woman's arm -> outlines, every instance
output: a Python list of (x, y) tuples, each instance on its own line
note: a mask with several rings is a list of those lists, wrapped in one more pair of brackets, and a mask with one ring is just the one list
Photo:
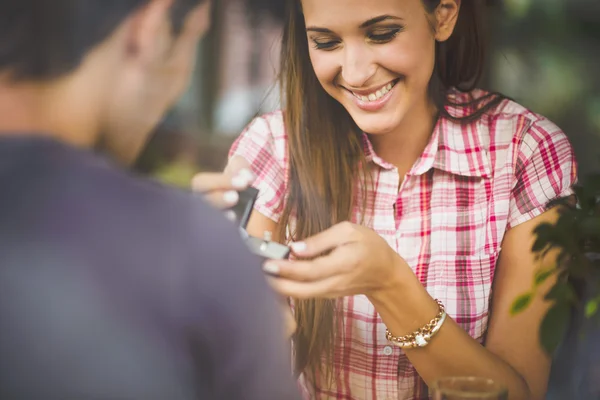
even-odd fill
[[(449, 376), (482, 376), (503, 383), (508, 387), (510, 399), (541, 399), (545, 396), (550, 365), (550, 359), (541, 348), (538, 338), (541, 320), (551, 304), (544, 301), (542, 295), (536, 297), (526, 311), (516, 316), (510, 316), (511, 303), (521, 294), (531, 289), (535, 272), (543, 266), (551, 266), (557, 255), (551, 254), (544, 260), (537, 260), (531, 250), (535, 238), (533, 229), (542, 222), (552, 222), (557, 219), (557, 210), (551, 210), (511, 229), (505, 235), (497, 267), (492, 296), (493, 312), (490, 317), (486, 346), (482, 346), (451, 319), (447, 319), (442, 328), (426, 347), (406, 350), (406, 354), (422, 378), (429, 384), (439, 378)], [(398, 283), (385, 291), (373, 295), (371, 300), (390, 331), (397, 336), (408, 334), (421, 327), (437, 314), (437, 305), (413, 275), (413, 283), (408, 286), (406, 274), (398, 278)], [(553, 282), (549, 281), (545, 284), (548, 288)]]
[(270, 232), (274, 235), (272, 240), (281, 242), (279, 238), (275, 237), (277, 230), (277, 223), (259, 212), (255, 210), (252, 213), (250, 218), (246, 229), (249, 234), (256, 237), (263, 238), (265, 230), (266, 231)]

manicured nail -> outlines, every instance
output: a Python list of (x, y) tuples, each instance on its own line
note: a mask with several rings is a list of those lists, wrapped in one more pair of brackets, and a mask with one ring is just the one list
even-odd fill
[(225, 192), (223, 196), (223, 200), (228, 204), (235, 204), (239, 200), (239, 196), (238, 192), (234, 191), (227, 191), (229, 192)]
[(280, 270), (279, 266), (276, 264), (272, 262), (266, 262), (263, 266), (263, 271), (269, 274), (275, 275), (279, 274)]
[(244, 177), (247, 181), (249, 183), (253, 182), (256, 178), (255, 174), (250, 170), (245, 168), (245, 169), (240, 170), (237, 175), (238, 176)]
[(231, 182), (233, 187), (237, 189), (243, 190), (247, 187), (249, 183), (247, 178), (246, 178), (242, 176), (238, 175), (233, 178)]
[(229, 220), (233, 222), (237, 219), (236, 213), (234, 211), (230, 210), (225, 212), (225, 217)]
[(290, 246), (294, 252), (299, 253), (304, 251), (308, 248), (307, 247), (306, 243), (302, 242), (294, 242), (296, 243), (292, 243)]

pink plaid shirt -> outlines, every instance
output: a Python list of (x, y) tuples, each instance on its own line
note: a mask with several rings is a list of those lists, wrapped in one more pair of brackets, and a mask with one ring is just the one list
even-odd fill
[[(571, 194), (571, 187), (576, 178), (576, 165), (570, 144), (564, 133), (548, 120), (507, 99), (495, 110), (473, 123), (461, 125), (444, 118), (439, 120), (427, 147), (405, 177), (399, 190), (397, 186), (400, 179), (397, 169), (376, 155), (365, 134), (365, 150), (374, 175), (375, 207), (365, 218), (366, 224), (384, 238), (408, 263), (432, 297), (439, 299), (445, 304), (448, 314), (475, 339), (483, 343), (487, 328), (489, 303), (496, 264), (504, 234), (511, 228), (541, 214), (550, 200)], [(344, 298), (345, 336), (335, 348), (335, 366), (341, 378), (334, 388), (309, 388), (301, 382), (306, 397), (321, 399), (419, 399), (429, 398), (427, 388), (401, 349), (391, 345), (385, 338), (386, 327), (372, 305), (363, 294)], [(248, 160), (258, 177), (255, 186), (261, 191), (255, 209), (276, 222), (280, 218), (286, 193), (287, 141), (281, 112), (274, 112), (255, 119), (243, 132), (231, 149), (230, 156), (239, 155)], [(470, 110), (452, 109), (452, 115), (459, 116)], [(461, 103), (467, 99), (461, 94), (453, 93)], [(353, 217), (359, 221), (358, 209)]]

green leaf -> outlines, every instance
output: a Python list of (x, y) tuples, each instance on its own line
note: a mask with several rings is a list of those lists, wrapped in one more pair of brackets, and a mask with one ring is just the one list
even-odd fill
[(534, 230), (535, 236), (536, 234), (536, 239), (532, 247), (532, 252), (536, 253), (541, 251), (545, 248), (550, 244), (554, 229), (554, 225), (546, 222), (545, 222), (538, 225)]
[(553, 268), (551, 269), (541, 270), (537, 271), (535, 275), (534, 282), (535, 287), (539, 286), (557, 271)]
[(549, 309), (540, 326), (540, 340), (542, 346), (548, 354), (552, 354), (564, 338), (570, 315), (570, 309), (568, 305), (564, 303), (558, 303)]
[(598, 303), (598, 299), (593, 299), (595, 300), (590, 300), (586, 305), (585, 310), (585, 314), (586, 318), (590, 318), (594, 316), (597, 313), (599, 304)]
[(571, 286), (566, 282), (561, 282), (559, 281), (551, 288), (545, 296), (545, 300), (553, 301), (563, 303), (569, 303), (575, 300), (576, 296), (575, 292)]
[(530, 304), (533, 297), (533, 293), (529, 292), (519, 296), (513, 303), (510, 310), (511, 314), (511, 315), (515, 315), (525, 310), (529, 305)]
[(557, 267), (560, 269), (564, 269), (568, 260), (573, 256), (567, 252), (563, 249), (562, 249), (557, 256), (556, 263)]

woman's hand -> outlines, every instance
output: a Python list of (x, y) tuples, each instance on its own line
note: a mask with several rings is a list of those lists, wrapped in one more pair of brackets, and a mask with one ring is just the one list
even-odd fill
[(274, 276), (271, 280), (272, 286), (282, 295), (301, 299), (310, 298), (334, 298), (358, 294), (372, 295), (398, 284), (400, 276), (411, 270), (404, 261), (376, 232), (363, 226), (343, 222), (302, 242), (291, 244), (294, 254), (300, 258), (308, 258), (312, 261), (269, 260), (265, 263), (264, 270)]
[[(200, 173), (195, 176), (192, 181), (192, 189), (204, 195), (207, 200), (214, 206), (219, 209), (227, 209), (236, 205), (239, 199), (238, 191), (244, 190), (250, 186), (255, 178), (254, 174), (251, 172), (250, 167), (246, 160), (240, 157), (235, 157), (231, 159), (224, 172), (214, 173)], [(235, 214), (227, 217), (235, 218)]]

